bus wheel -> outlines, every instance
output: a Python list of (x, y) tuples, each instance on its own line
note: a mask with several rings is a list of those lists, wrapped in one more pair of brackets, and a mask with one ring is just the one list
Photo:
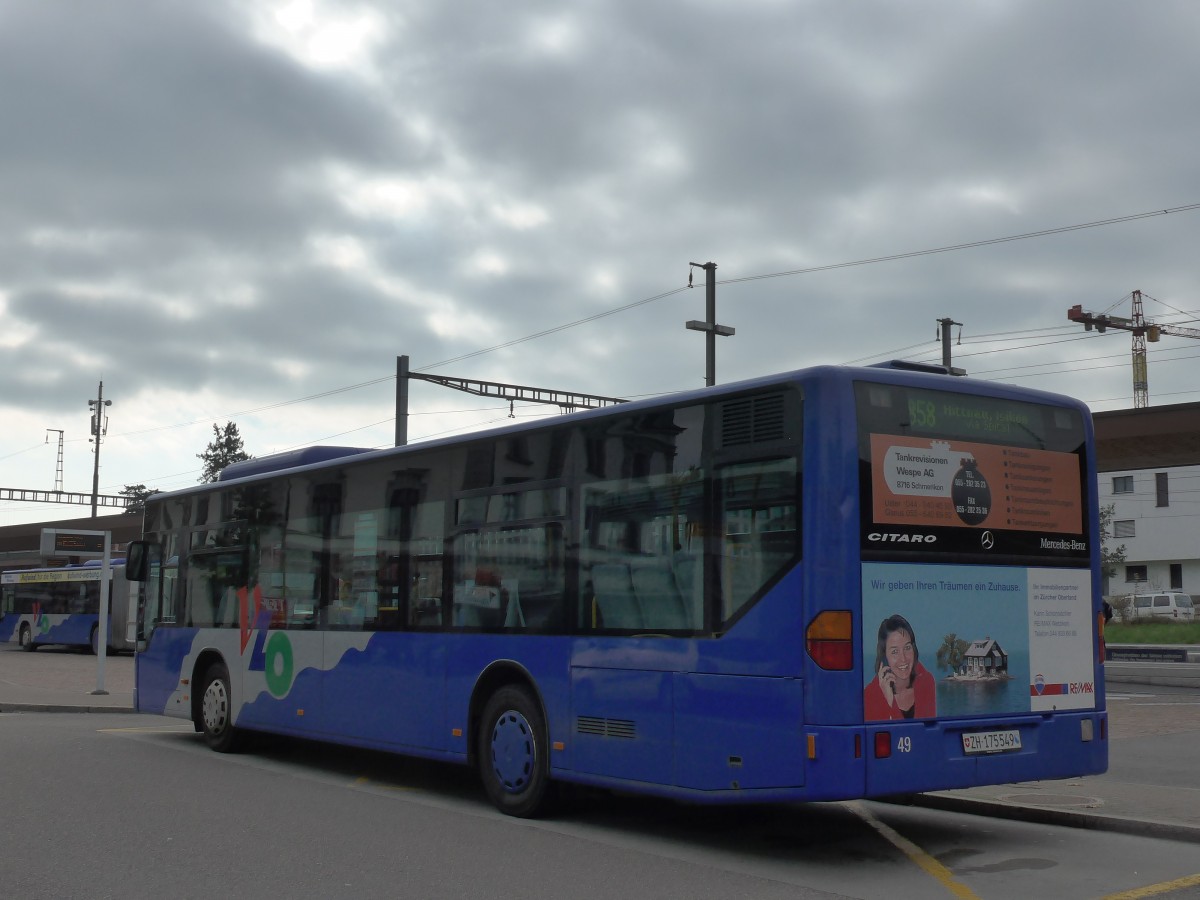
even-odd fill
[(219, 752), (235, 752), (241, 742), (241, 734), (232, 724), (231, 692), (228, 670), (222, 662), (215, 662), (206, 669), (202, 684), (199, 713), (200, 719), (198, 723), (208, 746)]
[(32, 633), (29, 624), (22, 624), (19, 634), (19, 645), (22, 650), (33, 652), (37, 648), (32, 639)]
[(91, 630), (89, 641), (92, 655), (98, 655), (98, 626), (93, 626)]
[(535, 817), (545, 812), (551, 799), (552, 791), (549, 774), (546, 726), (538, 703), (526, 688), (510, 685), (501, 688), (491, 697), (485, 707), (479, 732), (477, 756), (481, 777), (489, 798), (500, 811), (518, 817)]

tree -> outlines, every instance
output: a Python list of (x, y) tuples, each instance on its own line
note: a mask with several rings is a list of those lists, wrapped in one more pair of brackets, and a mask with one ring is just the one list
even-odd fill
[(970, 647), (970, 643), (958, 637), (956, 633), (946, 635), (943, 643), (936, 653), (937, 664), (939, 669), (949, 669), (955, 672), (960, 668)]
[(144, 510), (146, 498), (161, 491), (157, 489), (148, 489), (143, 483), (134, 485), (127, 485), (118, 494), (127, 498), (127, 503), (124, 514), (141, 514)]
[(210, 483), (216, 481), (221, 471), (230, 464), (251, 459), (250, 455), (245, 452), (243, 442), (236, 424), (230, 421), (223, 427), (213, 424), (214, 439), (208, 445), (205, 451), (197, 456), (205, 464), (199, 482)]
[(1111, 535), (1112, 520), (1115, 513), (1115, 503), (1101, 508), (1099, 512), (1101, 551), (1101, 574), (1104, 579), (1112, 578), (1124, 563), (1126, 558), (1126, 550), (1123, 544), (1117, 547), (1109, 547), (1107, 543)]

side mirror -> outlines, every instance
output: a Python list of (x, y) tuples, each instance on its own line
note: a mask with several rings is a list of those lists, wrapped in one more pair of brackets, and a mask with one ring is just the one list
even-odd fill
[(150, 555), (150, 543), (146, 541), (132, 541), (128, 546), (126, 553), (125, 570), (125, 578), (129, 581), (147, 581)]

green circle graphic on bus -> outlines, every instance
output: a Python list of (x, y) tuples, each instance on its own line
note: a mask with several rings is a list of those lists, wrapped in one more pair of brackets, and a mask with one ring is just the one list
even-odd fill
[(280, 698), (286, 695), (292, 684), (294, 667), (292, 646), (284, 632), (274, 632), (268, 641), (265, 651), (265, 678), (268, 689), (273, 696)]

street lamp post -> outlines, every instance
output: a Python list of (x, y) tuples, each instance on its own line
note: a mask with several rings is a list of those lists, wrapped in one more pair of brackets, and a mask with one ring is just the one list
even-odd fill
[[(706, 321), (690, 320), (686, 323), (686, 329), (704, 332), (706, 336), (706, 373), (705, 380), (706, 386), (712, 386), (716, 383), (715, 364), (716, 336), (731, 336), (735, 334), (735, 328), (717, 324), (716, 320), (715, 273), (717, 266), (713, 261), (702, 264), (691, 262), (689, 266), (704, 269), (706, 274)], [(689, 288), (691, 285), (691, 277), (689, 273)]]
[(105, 407), (112, 406), (112, 400), (103, 400), (103, 381), (99, 385), (97, 399), (88, 401), (89, 408), (92, 412), (91, 427), (92, 440), (94, 444), (94, 465), (91, 510), (92, 518), (97, 518), (99, 491), (99, 484), (100, 446), (102, 437), (106, 434), (107, 426), (107, 417), (104, 412)]

